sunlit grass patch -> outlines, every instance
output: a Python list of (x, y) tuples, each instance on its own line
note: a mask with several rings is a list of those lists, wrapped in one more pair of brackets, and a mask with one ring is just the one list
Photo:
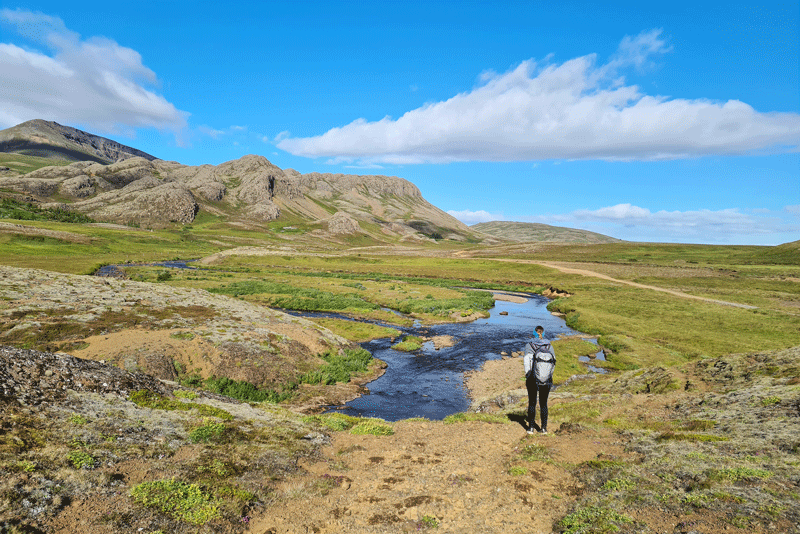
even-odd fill
[(450, 424), (474, 421), (478, 421), (490, 423), (507, 424), (510, 422), (506, 416), (485, 413), (467, 412), (462, 412), (460, 413), (452, 414), (444, 418), (442, 422), (446, 424)]
[(338, 382), (345, 383), (349, 381), (352, 375), (365, 372), (373, 361), (371, 353), (365, 349), (361, 348), (354, 349), (343, 349), (341, 354), (333, 348), (319, 356), (327, 363), (317, 369), (309, 372), (303, 375), (299, 378), (299, 383), (316, 384), (334, 384)]
[(129, 400), (140, 407), (146, 408), (172, 411), (175, 410), (184, 411), (193, 410), (197, 412), (202, 416), (215, 417), (225, 420), (230, 420), (234, 417), (225, 410), (204, 404), (199, 404), (163, 397), (149, 390), (140, 390), (132, 392), (129, 396)]
[(656, 437), (656, 441), (681, 441), (704, 442), (713, 442), (728, 441), (730, 438), (707, 434), (683, 433), (671, 431), (667, 431), (662, 433)]
[(317, 424), (325, 427), (330, 430), (337, 431), (341, 431), (348, 430), (360, 422), (360, 418), (351, 416), (341, 413), (330, 413), (307, 416), (302, 417), (303, 422), (313, 424)]
[(609, 508), (594, 506), (581, 508), (573, 512), (562, 519), (559, 524), (564, 529), (563, 534), (602, 534), (619, 531), (622, 525), (628, 524), (633, 522), (632, 518)]
[(145, 506), (155, 508), (179, 521), (183, 521), (197, 525), (202, 525), (221, 516), (219, 500), (208, 494), (198, 485), (172, 479), (142, 483), (132, 488), (130, 494), (134, 501)]
[(422, 339), (418, 337), (414, 336), (404, 336), (402, 341), (392, 346), (392, 349), (400, 351), (408, 352), (412, 352), (418, 350), (422, 347)]
[(400, 333), (398, 330), (360, 321), (354, 321), (341, 319), (323, 318), (312, 319), (314, 322), (351, 341), (360, 343), (381, 338), (397, 337)]
[(369, 419), (358, 423), (350, 429), (350, 434), (361, 435), (389, 436), (394, 434), (394, 430), (391, 425), (381, 420)]
[(724, 481), (735, 482), (746, 479), (766, 479), (772, 477), (773, 473), (767, 470), (747, 467), (737, 467), (733, 468), (712, 469), (708, 471), (708, 475), (709, 479), (717, 481)]

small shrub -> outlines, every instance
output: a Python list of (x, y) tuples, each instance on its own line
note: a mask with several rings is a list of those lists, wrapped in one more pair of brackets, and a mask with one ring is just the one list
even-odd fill
[(634, 483), (626, 479), (622, 478), (616, 478), (608, 480), (603, 486), (602, 489), (609, 491), (627, 491), (632, 489), (636, 486)]
[(429, 529), (438, 528), (439, 524), (438, 520), (432, 516), (425, 515), (420, 521), (420, 526), (417, 528), (422, 528)]
[(36, 470), (37, 465), (33, 462), (26, 460), (18, 461), (16, 465), (19, 470), (26, 473), (30, 473)]
[(145, 482), (136, 486), (131, 490), (130, 494), (134, 501), (145, 506), (155, 508), (175, 519), (198, 525), (202, 525), (220, 516), (219, 501), (206, 493), (197, 484), (190, 484), (172, 479), (149, 482)]
[(183, 398), (189, 400), (193, 400), (197, 398), (197, 393), (193, 391), (187, 390), (177, 390), (173, 393), (176, 397)]
[(88, 421), (83, 415), (77, 414), (72, 414), (69, 418), (68, 420), (70, 424), (77, 425), (83, 425), (88, 423)]
[(194, 443), (206, 443), (213, 440), (217, 440), (221, 437), (225, 430), (225, 426), (224, 423), (206, 422), (207, 423), (190, 431), (189, 436), (190, 440)]
[(549, 453), (547, 449), (544, 445), (534, 444), (529, 444), (524, 447), (520, 454), (520, 458), (527, 461), (543, 461), (549, 459)]
[(511, 466), (508, 470), (508, 474), (512, 476), (522, 476), (528, 474), (528, 470), (526, 467), (522, 466)]
[(81, 451), (70, 451), (67, 456), (67, 460), (77, 469), (94, 469), (96, 462), (95, 458), (88, 453)]
[(352, 375), (366, 371), (373, 360), (371, 353), (365, 349), (360, 348), (356, 349), (344, 349), (341, 355), (334, 349), (330, 349), (325, 353), (318, 356), (326, 362), (326, 364), (315, 370), (302, 375), (299, 379), (300, 383), (333, 385), (338, 382), (346, 383), (350, 381)]
[(760, 402), (761, 406), (766, 407), (772, 406), (780, 403), (781, 401), (782, 400), (778, 397), (774, 396), (770, 396), (770, 397), (763, 398)]

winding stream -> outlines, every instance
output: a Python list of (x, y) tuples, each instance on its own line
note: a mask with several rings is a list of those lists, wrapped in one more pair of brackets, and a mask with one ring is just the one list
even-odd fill
[[(541, 295), (526, 295), (528, 301), (520, 304), (498, 300), (490, 312), (490, 317), (469, 323), (447, 324), (403, 329), (405, 334), (429, 337), (441, 335), (452, 336), (456, 341), (456, 345), (435, 350), (431, 341), (415, 354), (391, 350), (392, 341), (386, 338), (364, 343), (363, 347), (388, 364), (385, 374), (367, 385), (370, 392), (342, 406), (328, 409), (356, 416), (375, 417), (390, 421), (414, 417), (422, 417), (433, 420), (440, 420), (449, 415), (468, 410), (470, 403), (463, 380), (465, 372), (481, 368), (485, 361), (500, 359), (502, 352), (510, 353), (521, 350), (530, 337), (536, 325), (543, 325), (546, 338), (555, 339), (560, 335), (582, 335), (568, 327), (562, 319), (551, 314), (546, 308), (549, 300)], [(605, 370), (589, 366), (591, 371), (600, 372)]]
[[(428, 342), (418, 351), (410, 353), (392, 350), (393, 341), (387, 337), (361, 344), (376, 358), (385, 361), (388, 365), (385, 374), (366, 385), (370, 392), (342, 406), (331, 407), (328, 411), (336, 411), (356, 416), (375, 417), (390, 421), (416, 417), (439, 420), (449, 415), (468, 410), (470, 403), (463, 380), (465, 372), (480, 369), (487, 360), (501, 359), (503, 351), (508, 354), (521, 350), (530, 338), (536, 325), (543, 325), (546, 339), (556, 339), (561, 335), (584, 335), (567, 327), (563, 319), (552, 315), (546, 308), (549, 301), (545, 296), (526, 293), (527, 302), (518, 303), (496, 300), (489, 317), (468, 323), (452, 323), (428, 326), (415, 325), (409, 328), (385, 325), (400, 330), (405, 334), (429, 338), (435, 336), (450, 336), (456, 341), (454, 346), (435, 349), (432, 342)], [(318, 312), (296, 312), (285, 310), (291, 314), (306, 317), (324, 317), (351, 318), (334, 313)], [(151, 264), (165, 267), (195, 269), (185, 261), (172, 261)], [(108, 265), (96, 272), (95, 276), (113, 276), (120, 266)], [(580, 361), (586, 363), (588, 371), (602, 373), (606, 370), (591, 365), (589, 357), (581, 357)], [(603, 354), (600, 350), (595, 357), (603, 360)]]

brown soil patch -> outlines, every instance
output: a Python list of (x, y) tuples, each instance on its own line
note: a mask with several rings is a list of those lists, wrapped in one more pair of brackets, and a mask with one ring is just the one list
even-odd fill
[[(620, 447), (609, 443), (610, 436), (586, 430), (575, 434), (527, 435), (521, 425), (472, 422), (449, 425), (438, 422), (405, 421), (394, 424), (395, 434), (391, 436), (357, 436), (342, 432), (335, 434), (331, 445), (324, 449), (322, 461), (305, 463), (306, 475), (283, 485), (280, 491), (295, 498), (280, 502), (252, 521), (249, 531), (256, 533), (342, 533), (415, 532), (424, 528), (420, 521), (426, 516), (437, 519), (440, 532), (523, 533), (552, 531), (554, 523), (567, 512), (578, 489), (567, 466), (596, 458), (598, 454), (617, 456), (624, 454)], [(530, 462), (520, 459), (521, 451), (530, 444), (543, 445), (548, 460)], [(515, 476), (508, 473), (510, 466), (526, 467), (527, 473)]]
[(521, 358), (507, 358), (509, 359), (487, 360), (481, 369), (471, 372), (465, 373), (464, 382), (469, 391), (469, 397), (478, 402), (495, 397), (505, 392), (525, 388), (523, 366)]
[(98, 336), (87, 337), (84, 341), (89, 344), (86, 348), (71, 351), (72, 355), (85, 359), (102, 360), (130, 371), (140, 369), (160, 378), (174, 379), (175, 376), (162, 376), (168, 374), (162, 369), (160, 373), (152, 366), (163, 365), (156, 356), (162, 356), (174, 371), (173, 362), (177, 362), (186, 368), (190, 374), (197, 374), (205, 378), (210, 376), (222, 357), (221, 352), (199, 335), (191, 339), (180, 339), (173, 336), (182, 334), (183, 330), (161, 330), (127, 329), (121, 331)]

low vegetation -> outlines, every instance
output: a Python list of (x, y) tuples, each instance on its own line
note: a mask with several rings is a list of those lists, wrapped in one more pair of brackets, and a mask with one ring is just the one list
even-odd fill
[[(770, 352), (800, 345), (799, 289), (800, 257), (796, 247), (724, 247), (649, 244), (547, 245), (538, 254), (549, 261), (572, 262), (618, 281), (566, 273), (535, 263), (522, 244), (482, 248), (470, 243), (438, 243), (406, 255), (352, 252), (342, 243), (291, 250), (283, 236), (306, 236), (286, 221), (249, 229), (228, 226), (206, 213), (191, 225), (158, 230), (112, 228), (71, 222), (14, 203), (3, 216), (27, 227), (31, 234), (0, 232), (0, 264), (89, 274), (101, 263), (119, 263), (130, 278), (180, 288), (197, 288), (271, 307), (343, 313), (356, 320), (320, 318), (315, 321), (354, 342), (386, 336), (399, 339), (396, 348), (415, 351), (422, 340), (405, 337), (389, 326), (454, 321), (487, 313), (493, 303), (487, 288), (534, 292), (559, 290), (549, 309), (577, 330), (597, 337), (599, 346), (580, 339), (555, 340), (557, 384), (584, 370), (576, 360), (605, 348), (607, 376), (572, 383), (553, 392), (550, 415), (553, 436), (524, 437), (515, 450), (486, 451), (504, 456), (500, 475), (513, 477), (514, 492), (554, 469), (573, 482), (553, 491), (565, 504), (552, 530), (571, 533), (655, 530), (643, 517), (676, 517), (675, 531), (704, 531), (691, 521), (714, 521), (708, 531), (788, 532), (800, 521), (797, 453), (798, 354)], [(69, 392), (69, 402), (36, 408), (4, 403), (0, 425), (0, 529), (36, 529), (66, 509), (71, 499), (113, 494), (124, 496), (95, 520), (117, 531), (230, 532), (245, 530), (248, 518), (293, 495), (281, 485), (292, 479), (332, 433), (341, 432), (348, 439), (382, 440), (403, 426), (336, 413), (300, 416), (284, 408), (302, 392), (306, 400), (369, 373), (374, 362), (367, 351), (352, 349), (320, 353), (313, 363), (276, 376), (270, 388), (230, 376), (202, 376), (194, 369), (181, 369), (174, 397), (133, 390), (127, 399)], [(57, 310), (10, 309), (6, 301), (0, 301), (2, 343), (31, 348), (72, 351), (87, 337), (129, 328), (156, 329), (162, 319), (209, 312), (188, 307), (163, 309), (140, 302), (120, 311), (98, 309), (92, 321), (80, 321)], [(441, 422), (423, 421), (463, 439), (470, 424), (515, 425), (524, 412), (525, 399), (491, 413), (455, 413)], [(570, 433), (593, 436), (602, 447), (623, 451), (573, 463), (558, 459), (558, 448), (533, 439), (559, 439)], [(154, 260), (203, 257), (236, 246), (272, 246), (264, 256), (229, 255), (195, 270), (135, 265)], [(437, 528), (441, 521), (421, 508), (415, 523), (420, 530)], [(258, 365), (287, 359), (270, 340)], [(168, 339), (173, 343), (203, 338), (202, 332), (180, 328)], [(340, 481), (318, 478), (314, 491), (334, 491)], [(629, 281), (706, 299), (700, 300), (625, 284)], [(149, 470), (132, 473), (137, 461)]]

